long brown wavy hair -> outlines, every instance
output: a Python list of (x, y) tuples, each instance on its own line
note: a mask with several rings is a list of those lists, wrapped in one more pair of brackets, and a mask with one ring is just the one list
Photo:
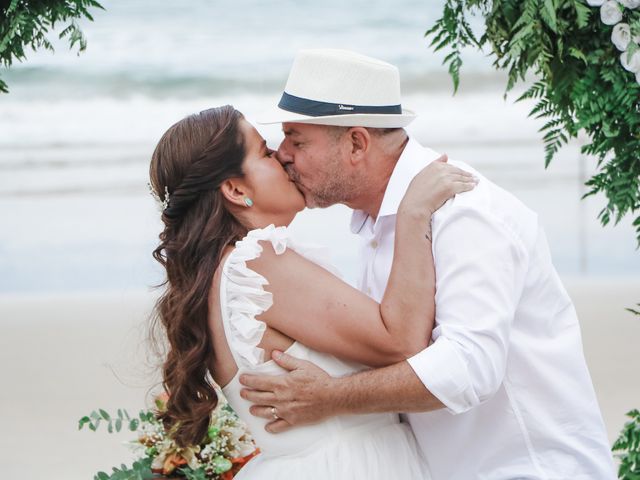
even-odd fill
[(155, 148), (150, 165), (151, 186), (164, 202), (166, 189), (169, 193), (169, 202), (162, 214), (164, 229), (159, 235), (160, 243), (153, 253), (154, 258), (166, 269), (165, 290), (155, 306), (153, 323), (162, 325), (168, 341), (166, 357), (163, 366), (163, 385), (169, 396), (166, 413), (161, 418), (177, 443), (183, 447), (199, 443), (206, 434), (210, 415), (218, 400), (212, 377), (213, 348), (208, 323), (208, 299), (212, 280), (225, 248), (245, 235), (247, 230), (226, 208), (219, 187), (226, 179), (244, 176), (242, 166), (245, 155), (245, 146), (239, 127), (242, 114), (229, 105), (203, 111), (185, 118), (168, 129)]

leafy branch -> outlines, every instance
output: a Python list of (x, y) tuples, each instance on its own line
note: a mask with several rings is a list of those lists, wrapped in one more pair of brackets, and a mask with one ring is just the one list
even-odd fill
[(152, 459), (150, 458), (145, 458), (133, 463), (131, 467), (127, 467), (124, 463), (119, 467), (113, 467), (111, 474), (104, 472), (99, 472), (94, 476), (94, 480), (149, 480), (155, 477), (151, 469)]
[[(506, 95), (518, 83), (532, 75), (536, 80), (516, 101), (535, 100), (530, 116), (544, 120), (544, 124), (540, 129), (545, 149), (545, 168), (549, 165), (560, 149), (581, 132), (587, 135), (589, 142), (581, 147), (581, 152), (597, 159), (598, 172), (585, 183), (590, 188), (585, 197), (603, 193), (607, 200), (598, 217), (604, 226), (612, 220), (617, 223), (628, 214), (636, 214), (633, 224), (640, 248), (640, 171), (640, 87), (632, 74), (621, 67), (618, 52), (611, 41), (612, 27), (602, 23), (597, 10), (590, 7), (582, 0), (446, 0), (442, 16), (424, 35), (432, 38), (431, 45), (435, 51), (449, 50), (444, 60), (452, 77), (455, 92), (459, 87), (462, 47), (490, 48), (494, 69), (507, 71)], [(624, 16), (634, 35), (640, 34), (640, 10), (625, 9)], [(478, 40), (469, 29), (469, 18), (473, 14), (484, 19), (484, 31)]]
[[(92, 431), (97, 431), (100, 426), (103, 422), (107, 424), (107, 430), (109, 433), (120, 432), (126, 424), (129, 431), (137, 431), (142, 423), (156, 423), (157, 419), (153, 412), (141, 410), (137, 417), (131, 417), (125, 409), (118, 409), (116, 415), (113, 416), (103, 409), (98, 409), (83, 417), (79, 420), (78, 427), (79, 431), (86, 426)], [(153, 474), (151, 468), (152, 460), (151, 456), (134, 462), (130, 468), (123, 464), (119, 467), (113, 467), (111, 474), (104, 472), (99, 472), (94, 476), (94, 480), (145, 480), (153, 478)]]
[[(96, 0), (11, 0), (11, 2), (3, 2), (0, 8), (0, 65), (9, 68), (14, 61), (24, 61), (26, 57), (26, 49), (36, 50), (42, 48), (51, 51), (55, 51), (53, 45), (47, 37), (48, 32), (55, 29), (60, 22), (66, 24), (57, 36), (61, 39), (67, 38), (70, 49), (78, 47), (78, 54), (86, 49), (86, 39), (76, 21), (85, 18), (93, 22), (93, 16), (88, 12), (90, 8), (104, 9)], [(0, 77), (0, 92), (8, 93), (8, 86)]]
[(619, 478), (634, 480), (640, 479), (640, 410), (634, 409), (626, 414), (632, 419), (626, 423), (618, 438), (611, 449), (615, 452), (622, 452), (615, 455), (620, 459), (620, 464), (618, 474)]
[(130, 431), (136, 431), (141, 422), (155, 422), (156, 418), (153, 412), (147, 411), (140, 411), (137, 418), (135, 417), (132, 418), (126, 410), (122, 409), (117, 409), (117, 415), (113, 417), (103, 409), (99, 409), (96, 411), (92, 411), (88, 416), (84, 416), (79, 420), (78, 429), (80, 430), (87, 426), (91, 431), (96, 431), (102, 422), (107, 422), (107, 429), (109, 433), (120, 432), (126, 423)]
[(465, 14), (466, 2), (462, 1), (460, 2), (448, 0), (444, 6), (443, 16), (425, 33), (425, 37), (433, 36), (430, 46), (437, 52), (445, 48), (449, 48), (452, 51), (446, 55), (442, 63), (448, 66), (448, 70), (453, 79), (454, 87), (454, 93), (457, 92), (459, 85), (459, 75), (460, 69), (463, 63), (461, 56), (462, 47), (473, 45), (481, 48), (480, 43), (473, 32)]

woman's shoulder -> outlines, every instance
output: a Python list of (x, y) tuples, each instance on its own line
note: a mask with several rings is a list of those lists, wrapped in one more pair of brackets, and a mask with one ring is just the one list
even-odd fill
[(290, 234), (287, 227), (277, 227), (272, 224), (266, 227), (250, 230), (242, 239), (237, 241), (234, 245), (229, 247), (229, 252), (223, 263), (225, 269), (242, 264), (262, 256), (265, 245), (271, 245), (273, 251), (279, 254), (284, 253), (289, 245), (290, 239)]

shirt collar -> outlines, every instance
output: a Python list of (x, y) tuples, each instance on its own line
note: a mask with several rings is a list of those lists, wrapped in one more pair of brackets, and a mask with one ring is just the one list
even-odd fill
[[(417, 141), (410, 137), (393, 171), (383, 197), (378, 216), (374, 224), (374, 229), (380, 218), (397, 214), (397, 212), (401, 201), (412, 180), (422, 169), (440, 156), (440, 154), (430, 149), (421, 146)], [(354, 233), (360, 233), (370, 215), (361, 210), (354, 210), (351, 219), (351, 231)]]

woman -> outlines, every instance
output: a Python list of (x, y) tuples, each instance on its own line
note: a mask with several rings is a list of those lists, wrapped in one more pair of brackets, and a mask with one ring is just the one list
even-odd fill
[(471, 174), (437, 161), (419, 174), (404, 198), (397, 217), (396, 254), (387, 290), (381, 305), (337, 278), (316, 251), (291, 240), (286, 227), (305, 206), (303, 197), (257, 131), (234, 109), (227, 105), (187, 117), (170, 128), (161, 139), (153, 155), (150, 168), (151, 184), (165, 206), (162, 217), (165, 227), (154, 256), (167, 270), (167, 289), (157, 305), (157, 313), (168, 335), (169, 350), (164, 367), (164, 386), (170, 394), (164, 425), (175, 430), (175, 440), (181, 445), (197, 444), (206, 433), (208, 419), (217, 402), (213, 378), (238, 414), (248, 424), (262, 452), (245, 466), (237, 478), (345, 478), (428, 478), (410, 429), (393, 414), (340, 417), (312, 426), (298, 428), (276, 436), (264, 431), (265, 421), (249, 414), (249, 403), (240, 397), (239, 374), (244, 371), (278, 373), (280, 368), (271, 361), (264, 362), (276, 348), (312, 361), (334, 375), (345, 375), (369, 366), (379, 366), (401, 361), (427, 346), (433, 325), (435, 276), (427, 232), (431, 213), (454, 194), (472, 189), (475, 184)]

